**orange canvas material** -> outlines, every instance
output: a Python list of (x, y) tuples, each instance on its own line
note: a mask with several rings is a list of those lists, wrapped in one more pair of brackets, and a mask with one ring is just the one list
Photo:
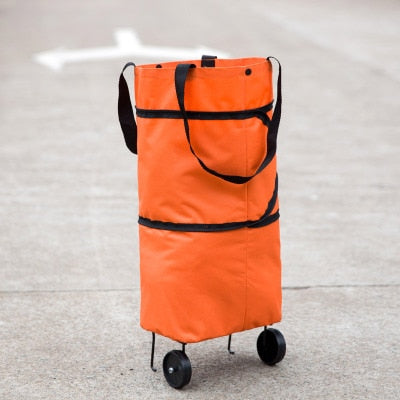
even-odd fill
[[(183, 343), (192, 343), (278, 322), (281, 318), (281, 275), (279, 218), (279, 204), (277, 192), (276, 155), (271, 156), (266, 165), (262, 166), (268, 155), (268, 135), (274, 122), (272, 70), (271, 60), (263, 58), (247, 58), (232, 60), (214, 59), (211, 66), (202, 66), (201, 60), (135, 66), (134, 82), (137, 122), (134, 150), (138, 156), (139, 236), (141, 290), (141, 327)], [(132, 123), (130, 114), (124, 119), (120, 110), (121, 127)]]

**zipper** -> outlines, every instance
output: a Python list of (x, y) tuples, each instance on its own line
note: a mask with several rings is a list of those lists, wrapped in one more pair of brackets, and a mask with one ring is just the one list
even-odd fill
[[(258, 108), (246, 110), (232, 111), (186, 111), (187, 117), (188, 119), (201, 120), (242, 120), (256, 117), (260, 119), (265, 125), (269, 126), (270, 119), (266, 113), (271, 110), (273, 106), (273, 102)], [(142, 118), (153, 118), (182, 119), (182, 112), (178, 110), (168, 110), (164, 109), (158, 110), (136, 108), (136, 116)]]

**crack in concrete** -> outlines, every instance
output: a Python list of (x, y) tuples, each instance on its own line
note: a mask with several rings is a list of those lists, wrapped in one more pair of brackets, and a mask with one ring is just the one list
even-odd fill
[(285, 290), (297, 290), (320, 289), (332, 289), (339, 288), (337, 289), (346, 288), (381, 288), (396, 287), (400, 287), (400, 283), (380, 284), (375, 284), (371, 283), (373, 284), (340, 284), (316, 285), (294, 286), (283, 286), (282, 289)]
[[(139, 287), (133, 287), (131, 288), (120, 288), (98, 289), (62, 289), (58, 290), (56, 289), (38, 289), (16, 290), (0, 290), (0, 295), (17, 294), (40, 294), (63, 293), (91, 293), (124, 292), (133, 292), (141, 290)], [(282, 289), (284, 291), (307, 290), (316, 289), (334, 289), (357, 288), (383, 288), (400, 287), (400, 283), (390, 283), (386, 284), (343, 284), (311, 285), (289, 286), (283, 286)]]

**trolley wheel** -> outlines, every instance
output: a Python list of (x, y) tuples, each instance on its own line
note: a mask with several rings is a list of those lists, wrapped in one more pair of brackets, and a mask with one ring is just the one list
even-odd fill
[(189, 359), (185, 353), (179, 350), (172, 350), (165, 355), (163, 362), (163, 369), (164, 375), (169, 385), (175, 389), (179, 389), (186, 385), (190, 382), (192, 371), (191, 364)]
[(261, 332), (258, 338), (257, 343), (257, 351), (259, 356), (262, 361), (268, 365), (274, 365), (279, 362), (284, 358), (286, 351), (286, 343), (283, 335), (278, 329), (269, 328)]

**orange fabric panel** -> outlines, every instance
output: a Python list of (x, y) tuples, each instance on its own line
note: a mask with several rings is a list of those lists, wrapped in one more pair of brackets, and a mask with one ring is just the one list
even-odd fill
[(281, 317), (281, 293), (279, 223), (277, 221), (265, 227), (252, 229), (247, 228), (218, 233), (178, 232), (139, 227), (141, 278), (141, 327), (183, 343), (192, 343), (278, 322)]
[[(236, 65), (230, 60), (216, 60), (215, 68), (200, 68), (200, 61), (196, 60), (184, 62), (194, 64), (198, 67), (192, 70), (186, 86), (187, 101), (185, 105), (187, 110), (206, 111), (232, 111), (256, 108), (272, 102), (272, 66), (265, 58), (251, 58), (237, 61)], [(174, 71), (178, 62), (163, 63), (161, 68), (156, 68), (156, 64), (137, 66), (135, 70), (135, 94), (137, 107), (147, 109), (162, 109), (179, 110), (175, 92)], [(252, 71), (249, 76), (245, 72), (249, 67)]]
[(263, 228), (247, 229), (247, 262), (246, 269), (247, 273), (246, 290), (246, 306), (245, 329), (250, 329), (279, 322), (281, 318), (282, 292), (281, 287), (280, 235), (279, 228), (279, 220)]
[[(213, 176), (204, 171), (190, 151), (181, 120), (138, 118), (138, 164), (139, 210), (140, 215), (155, 220), (189, 223), (219, 223), (259, 218), (264, 212), (274, 190), (275, 170), (275, 158), (262, 173), (246, 185), (235, 185)], [(248, 171), (249, 157), (245, 156), (250, 152), (243, 143), (243, 139), (253, 146), (254, 159), (258, 160), (257, 165), (261, 162), (265, 154), (265, 125), (260, 135), (262, 140), (254, 140), (258, 132), (249, 132), (254, 137), (246, 140), (245, 134), (232, 144), (228, 141), (232, 130), (219, 143), (217, 138), (208, 138), (209, 132), (202, 136), (194, 128), (193, 141), (199, 153), (209, 165), (220, 171), (228, 173), (242, 173)], [(223, 124), (233, 122), (241, 125), (243, 121), (206, 121), (210, 124), (214, 122), (217, 128)], [(196, 126), (196, 122), (202, 123), (204, 121), (190, 121), (191, 126)], [(218, 129), (212, 130), (218, 136)], [(252, 164), (252, 172), (256, 169)]]

